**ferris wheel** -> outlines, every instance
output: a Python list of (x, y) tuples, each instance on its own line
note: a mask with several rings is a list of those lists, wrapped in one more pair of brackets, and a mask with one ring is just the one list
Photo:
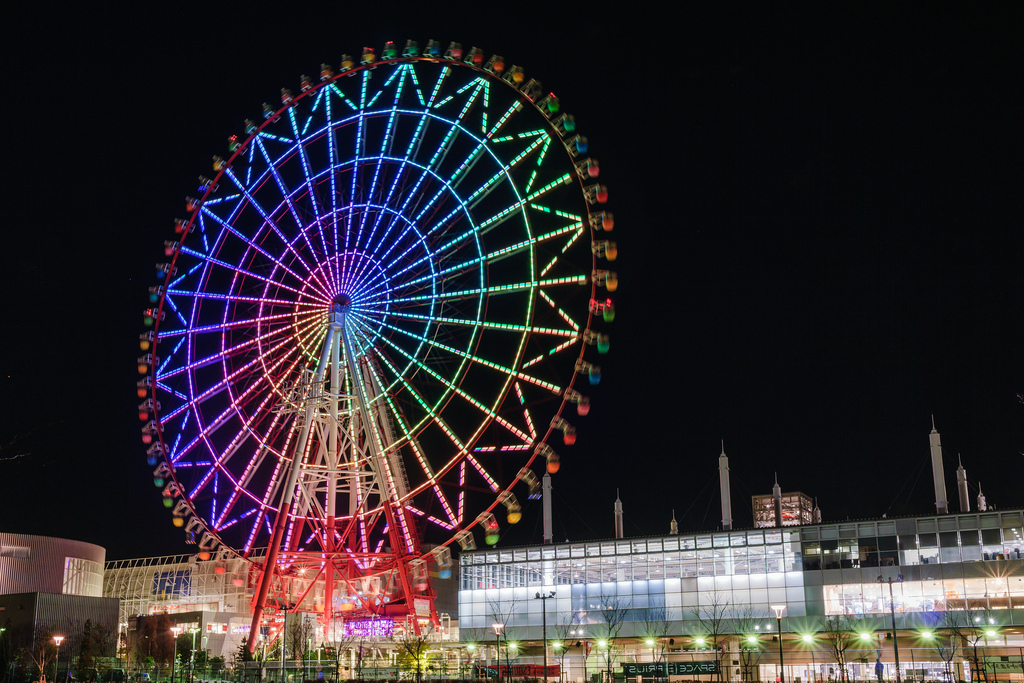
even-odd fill
[(539, 472), (559, 470), (559, 450), (575, 443), (575, 422), (590, 409), (583, 389), (601, 380), (595, 358), (608, 350), (608, 336), (599, 328), (613, 319), (617, 276), (607, 265), (617, 254), (598, 165), (557, 97), (500, 56), (431, 41), (422, 49), (410, 40), (400, 52), (393, 44), (342, 58), (339, 70), (322, 64), (319, 80), (303, 76), (296, 92), (282, 88), (280, 106), (264, 104), (261, 121), (248, 121), (186, 203), (187, 217), (177, 220), (145, 316), (139, 387), (143, 440), (166, 504), (204, 556), (251, 558), (257, 571), (254, 628), (265, 605), (288, 603), (323, 613), (328, 624), (335, 614), (432, 615), (430, 572), (450, 573), (452, 544), (471, 550), (479, 536), (492, 545), (501, 537), (500, 511), (512, 525), (521, 519), (520, 498), (539, 494)]

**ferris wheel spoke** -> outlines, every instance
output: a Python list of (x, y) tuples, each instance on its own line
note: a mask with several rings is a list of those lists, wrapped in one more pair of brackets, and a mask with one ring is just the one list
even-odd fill
[[(376, 195), (382, 169), (385, 164), (385, 157), (383, 152), (373, 160), (373, 173), (366, 194), (367, 207), (372, 206), (376, 207), (380, 206), (373, 203)], [(373, 228), (364, 240), (364, 233), (367, 229), (366, 224), (370, 211), (365, 209), (361, 214), (358, 228), (355, 237), (354, 248), (358, 248), (365, 244), (369, 244), (372, 238)], [(379, 209), (373, 213), (380, 213)], [(376, 225), (376, 219), (373, 224)]]
[(285, 327), (278, 327), (267, 333), (243, 340), (237, 345), (220, 349), (217, 353), (211, 354), (200, 359), (193, 360), (184, 365), (179, 366), (158, 375), (159, 381), (165, 381), (179, 374), (186, 372), (191, 372), (198, 369), (234, 356), (243, 351), (282, 333), (288, 333), (289, 329)]
[(290, 321), (294, 316), (294, 311), (286, 313), (260, 316), (252, 318), (236, 319), (215, 324), (168, 330), (161, 330), (161, 338), (174, 338), (186, 335), (199, 335), (209, 333), (221, 333), (242, 328), (247, 328), (257, 325), (264, 324), (268, 325), (277, 322)]
[[(210, 437), (230, 420), (237, 410), (237, 403), (232, 401), (232, 405), (204, 425), (193, 441), (180, 451), (171, 453), (171, 462), (177, 465), (183, 464), (185, 455), (191, 452), (192, 448), (201, 444), (206, 446), (211, 456), (217, 461), (219, 451), (210, 441)], [(193, 492), (197, 493), (201, 489), (202, 481)], [(256, 387), (255, 383), (249, 391)]]
[[(301, 275), (297, 273), (277, 258), (272, 255), (251, 239), (233, 227), (229, 221), (215, 214), (207, 208), (203, 207), (203, 215), (207, 216), (219, 224), (225, 233), (232, 235), (248, 247), (276, 265), (300, 282), (304, 279)], [(230, 270), (242, 273), (256, 279), (267, 279), (241, 267), (237, 264), (233, 265), (221, 260), (214, 258), (210, 255), (182, 246), (181, 251), (192, 255), (209, 263), (222, 266)]]
[[(482, 264), (491, 264), (523, 252), (532, 248), (536, 245), (563, 235), (580, 231), (582, 223), (568, 225), (536, 237), (515, 244), (500, 248), (494, 251), (448, 267), (436, 273), (436, 277), (443, 277), (454, 274), (469, 268), (478, 267)], [(464, 232), (452, 240), (437, 247), (436, 251), (429, 256), (442, 256), (451, 249), (456, 247), (469, 240), (478, 236), (478, 230), (474, 229)], [(403, 268), (395, 272), (395, 276), (401, 275), (414, 266), (422, 263), (428, 257), (422, 257)], [(423, 278), (404, 281), (405, 285), (415, 284)]]
[(240, 452), (246, 441), (251, 438), (257, 441), (253, 457), (249, 458), (242, 471), (237, 477), (229, 477), (234, 485), (225, 503), (219, 516), (214, 521), (214, 526), (218, 528), (224, 525), (228, 516), (232, 512), (242, 493), (246, 489), (253, 472), (262, 464), (263, 456), (270, 447), (265, 436), (275, 432), (282, 417), (281, 413), (275, 414), (272, 419), (264, 434), (258, 434), (253, 426), (257, 416), (261, 414), (272, 398), (269, 394), (259, 409), (254, 412), (246, 426), (245, 437), (239, 438), (243, 430), (240, 431), (232, 445), (231, 452), (220, 458), (220, 464), (226, 473), (230, 472), (226, 466), (236, 453)]
[[(318, 222), (320, 218), (320, 209), (318, 205), (314, 188), (313, 179), (314, 174), (312, 173), (307, 153), (305, 147), (307, 142), (303, 137), (304, 133), (299, 131), (297, 117), (295, 107), (288, 110), (290, 124), (296, 141), (295, 148), (300, 160), (310, 203), (315, 218)], [(309, 120), (313, 120), (311, 116)]]
[[(396, 380), (410, 395), (423, 410), (429, 418), (435, 421), (437, 425), (455, 447), (459, 456), (463, 456), (469, 452), (467, 447), (425, 397), (406, 379), (405, 374), (396, 367), (385, 354), (375, 350), (376, 356), (385, 367), (389, 370)], [(419, 430), (423, 423), (421, 422), (413, 426), (412, 430)], [(443, 400), (451, 392), (446, 392)]]
[[(239, 180), (230, 167), (226, 167), (224, 172), (240, 190), (246, 199), (263, 219), (265, 225), (270, 227), (280, 241), (293, 256), (311, 276), (317, 277), (316, 273), (317, 269), (312, 267), (306, 260), (294, 247), (291, 241), (282, 232), (276, 221), (268, 214), (266, 210), (252, 194), (247, 186)], [(322, 282), (318, 283), (324, 290), (329, 290), (328, 286)], [(297, 227), (301, 230), (303, 225), (300, 221)]]
[[(190, 408), (197, 409), (207, 400), (218, 394), (234, 384), (246, 373), (251, 371), (263, 361), (260, 357), (256, 357), (238, 368), (235, 372), (214, 383), (201, 393), (192, 396), (189, 402), (184, 404), (163, 418), (167, 420), (172, 419), (182, 412)], [(297, 353), (294, 348), (289, 348), (278, 361), (277, 366), (290, 356), (294, 354), (295, 358), (290, 370), (294, 368), (301, 358), (301, 354)], [(267, 351), (267, 355), (275, 353), (289, 344), (286, 338)], [(258, 385), (263, 382), (270, 382), (265, 373), (256, 375), (254, 386)]]
[[(294, 204), (291, 197), (291, 193), (285, 184), (276, 164), (271, 159), (265, 144), (263, 135), (256, 135), (255, 142), (266, 164), (266, 167), (274, 181), (288, 210), (291, 214), (296, 226), (301, 230), (305, 222), (299, 215), (297, 207)], [(301, 141), (297, 140), (294, 143), (294, 149), (301, 147)]]
[(441, 293), (432, 296), (422, 295), (399, 297), (392, 300), (392, 304), (410, 304), (428, 300), (441, 301), (453, 301), (485, 295), (489, 296), (522, 292), (535, 290), (542, 287), (550, 287), (570, 285), (584, 285), (587, 281), (587, 275), (576, 275), (563, 277), (513, 283), (477, 288), (473, 288)]
[(411, 432), (408, 424), (401, 412), (395, 404), (390, 394), (384, 392), (383, 396), (389, 407), (393, 418), (402, 431), (409, 446), (426, 479), (422, 486), (412, 490), (406, 498), (409, 499), (416, 495), (420, 489), (428, 486), (432, 489), (439, 503), (445, 511), (451, 525), (458, 525), (458, 520), (453, 509), (438, 480), (436, 473)]
[(578, 335), (576, 330), (531, 326), (513, 323), (502, 323), (483, 320), (454, 318), (439, 316), (432, 316), (416, 314), (401, 310), (388, 311), (389, 316), (393, 318), (436, 323), (440, 325), (453, 325), (495, 330), (534, 335), (547, 335), (559, 337), (574, 337)]
[[(561, 394), (562, 388), (554, 384), (514, 370), (503, 365), (441, 343), (435, 340), (414, 333), (403, 328), (381, 322), (382, 326), (436, 349), (494, 370), (509, 377), (521, 380), (545, 389), (556, 395)], [(518, 432), (522, 439), (529, 441), (528, 435)], [(497, 417), (494, 413), (488, 413), (493, 417)], [(477, 407), (483, 407), (474, 402)]]
[[(500, 170), (485, 181), (466, 197), (465, 202), (472, 208), (476, 206), (494, 190), (500, 182), (509, 178), (509, 173), (518, 167), (532, 155), (539, 154), (541, 160), (550, 143), (550, 138), (542, 131), (537, 131), (527, 136), (535, 138), (524, 150), (503, 165)], [(485, 143), (481, 140), (481, 146)]]
[[(525, 442), (530, 442), (529, 435), (516, 427), (499, 415), (491, 408), (485, 405), (471, 396), (467, 392), (431, 367), (412, 356), (404, 349), (395, 344), (392, 340), (385, 338), (382, 341), (426, 372), (456, 395), (481, 412), (492, 421), (496, 422), (517, 438)], [(476, 440), (484, 425), (480, 425), (470, 441)], [(506, 384), (517, 373), (507, 372)], [(455, 351), (450, 346), (441, 350)], [(480, 358), (481, 364), (492, 365)], [(440, 348), (434, 343), (425, 342), (436, 348)], [(466, 357), (459, 353), (455, 353), (461, 357)]]
[[(281, 412), (274, 412), (265, 434), (260, 434), (255, 426), (257, 422), (266, 418), (272, 411), (271, 403), (279, 398), (272, 393), (267, 393), (259, 405), (249, 415), (227, 445), (213, 454), (214, 466), (221, 468), (226, 473), (230, 472), (229, 465), (236, 454), (238, 454), (246, 441), (250, 438), (255, 439), (258, 445), (257, 454), (270, 447), (265, 435), (274, 433), (281, 418)], [(253, 461), (249, 461), (240, 478), (244, 478), (249, 468), (253, 465)]]

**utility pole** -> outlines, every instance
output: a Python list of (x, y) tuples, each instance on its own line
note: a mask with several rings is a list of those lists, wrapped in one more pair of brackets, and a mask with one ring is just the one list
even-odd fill
[[(890, 606), (892, 630), (893, 639), (894, 657), (896, 672), (896, 683), (901, 683), (900, 666), (898, 650), (898, 641), (896, 628), (893, 593), (893, 578), (889, 576), (888, 582), (890, 597)], [(897, 581), (902, 582), (903, 578), (902, 574), (899, 574)], [(880, 575), (877, 582), (883, 583), (883, 579)]]
[(555, 597), (555, 591), (550, 591), (550, 593), (543, 595), (537, 591), (534, 598), (542, 600), (542, 626), (543, 648), (543, 676), (546, 681), (548, 673), (547, 647), (546, 624), (546, 600)]

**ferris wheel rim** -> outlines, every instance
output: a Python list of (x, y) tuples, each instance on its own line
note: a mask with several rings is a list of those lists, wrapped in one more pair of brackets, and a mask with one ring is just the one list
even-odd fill
[[(224, 168), (215, 176), (213, 185), (221, 181), (236, 160), (260, 133), (286, 113), (291, 107), (298, 106), (303, 99), (314, 95), (326, 84), (322, 84), (296, 96), (291, 104), (285, 105), (278, 109), (253, 131), (244, 144), (234, 151)], [(334, 76), (328, 83), (354, 76), (361, 72), (375, 69), (380, 66), (389, 66), (398, 64), (423, 62), (442, 63), (441, 59), (422, 57), (400, 57), (390, 60), (383, 60), (374, 64), (361, 65), (351, 70)], [(499, 406), (508, 397), (514, 377), (510, 375), (504, 381), (504, 385), (495, 398), (495, 407)], [(533, 444), (546, 444), (556, 429), (549, 425), (536, 434)], [(400, 501), (410, 500), (431, 485), (429, 481), (424, 481), (409, 491)], [(522, 104), (536, 107), (535, 103), (513, 85), (507, 84), (510, 89), (515, 92)], [(468, 454), (468, 448), (466, 453), (456, 455), (448, 460), (440, 475), (456, 466), (461, 459)], [(562, 395), (554, 412), (555, 417), (561, 415), (565, 410), (568, 399)], [(580, 372), (575, 366), (565, 386), (570, 389), (576, 384)], [(532, 447), (523, 468), (530, 467), (537, 458), (539, 450)], [(500, 494), (511, 490), (520, 479), (518, 474), (504, 487), (498, 489), (494, 492)], [(588, 311), (584, 324), (584, 331), (592, 329), (594, 311)], [(485, 75), (490, 75), (483, 69), (469, 64), (451, 63)], [(234, 487), (257, 500), (255, 496), (237, 481), (228, 477)], [(194, 228), (195, 215), (189, 221), (182, 239), (186, 239)], [(479, 517), (467, 520), (461, 529), (470, 529), (478, 523)], [(582, 179), (570, 163), (571, 173), (578, 186), (582, 187)], [(498, 496), (483, 512), (490, 512), (501, 502)], [(200, 201), (200, 206), (213, 193), (213, 189), (209, 187)], [(153, 396), (155, 401), (158, 383), (156, 379), (156, 365), (153, 371), (154, 380)], [(482, 424), (478, 432), (495, 420), (495, 415), (491, 415), (486, 422)], [(184, 497), (195, 516), (200, 514), (193, 508), (191, 497)], [(161, 325), (158, 317), (155, 330), (158, 340), (160, 337)], [(582, 359), (586, 346), (580, 343), (580, 349), (576, 357)], [(173, 277), (169, 272), (165, 280), (165, 287), (169, 287)], [(590, 297), (593, 298), (596, 286), (590, 281)], [(455, 394), (451, 392), (446, 394), (445, 403), (453, 399)], [(454, 534), (442, 544), (450, 545), (455, 539)], [(159, 302), (158, 314), (163, 311), (164, 297)], [(520, 360), (523, 354), (521, 347), (517, 352), (516, 362)], [(391, 502), (385, 501), (376, 509), (381, 510)], [(479, 294), (477, 298), (486, 304), (486, 296)], [(324, 169), (322, 173), (334, 173), (336, 169)], [(225, 307), (224, 324), (228, 326), (227, 311)], [(224, 546), (238, 552), (231, 544), (223, 543)], [(361, 160), (353, 159), (345, 163), (357, 164)], [(159, 424), (160, 420), (158, 411), (154, 410), (154, 414)], [(163, 443), (163, 434), (161, 430), (158, 434), (160, 442)], [(178, 254), (176, 252), (172, 266), (177, 262)], [(477, 318), (477, 323), (483, 322), (486, 318)], [(469, 359), (463, 359), (463, 366), (469, 363)], [(492, 82), (505, 82), (500, 79), (493, 79)], [(215, 531), (211, 532), (220, 540), (219, 536)], [(268, 281), (265, 286), (270, 287), (272, 283)], [(223, 362), (227, 363), (227, 355)], [(489, 153), (493, 154), (492, 150), (488, 149)], [(297, 187), (294, 192), (300, 192)], [(343, 207), (347, 210), (351, 207)], [(296, 235), (295, 240), (300, 239)]]

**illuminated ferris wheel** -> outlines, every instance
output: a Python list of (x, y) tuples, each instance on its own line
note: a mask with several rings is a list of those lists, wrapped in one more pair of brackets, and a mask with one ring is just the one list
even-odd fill
[[(560, 448), (575, 442), (574, 420), (590, 408), (581, 388), (601, 379), (592, 357), (608, 351), (608, 338), (596, 325), (613, 319), (615, 244), (603, 235), (614, 227), (596, 161), (555, 95), (498, 56), (430, 42), (422, 51), (410, 40), (401, 53), (389, 42), (379, 56), (365, 48), (359, 60), (344, 56), (339, 71), (323, 64), (318, 82), (304, 76), (297, 91), (282, 90), (280, 107), (265, 104), (262, 122), (249, 121), (187, 204), (188, 218), (176, 221), (177, 238), (164, 243), (168, 261), (158, 266), (161, 284), (152, 289), (139, 367), (143, 440), (166, 504), (204, 555), (236, 553), (255, 561), (255, 623), (265, 606), (286, 603), (325, 614), (433, 615), (429, 572), (450, 572), (452, 543), (475, 548), (475, 530), (491, 545), (500, 538), (499, 509), (512, 524), (521, 516), (520, 497), (538, 494), (537, 462), (557, 472)], [(281, 596), (281, 578), (297, 579), (302, 590)]]

